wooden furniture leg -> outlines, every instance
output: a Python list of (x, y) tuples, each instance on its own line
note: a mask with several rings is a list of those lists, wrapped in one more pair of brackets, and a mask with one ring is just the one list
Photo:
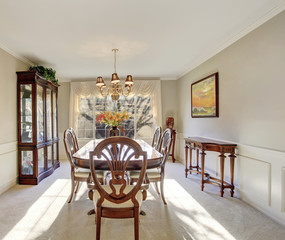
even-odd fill
[(205, 156), (206, 154), (204, 150), (202, 148), (201, 154), (200, 152), (201, 156), (201, 189), (203, 192), (204, 186), (204, 170)]
[(95, 217), (96, 221), (95, 219), (96, 223), (96, 240), (100, 240), (101, 223), (101, 208), (97, 208), (97, 213)]
[(159, 196), (160, 194), (160, 192), (158, 186), (158, 182), (155, 182), (155, 187), (158, 194)]
[(221, 187), (220, 191), (221, 197), (223, 197), (224, 191), (224, 161), (225, 157), (224, 153), (222, 153), (219, 155), (220, 159), (220, 168), (221, 182), (220, 189)]
[(191, 172), (192, 168), (192, 150), (191, 145), (189, 149), (190, 153), (190, 156), (189, 165), (190, 163), (189, 167), (190, 171), (189, 174), (193, 173)]
[(164, 166), (162, 166), (161, 169), (160, 184), (160, 193), (162, 194), (160, 194), (163, 201), (165, 205), (167, 205), (164, 195), (164, 177), (165, 173)]
[(134, 209), (134, 216), (135, 214), (134, 219), (134, 232), (135, 240), (139, 240), (139, 209), (138, 207)]
[(76, 183), (75, 195), (77, 193), (79, 188), (80, 182), (78, 180)]
[(88, 211), (87, 215), (91, 215), (96, 214), (96, 213), (95, 209), (92, 209)]
[[(197, 160), (196, 158), (197, 161), (197, 171), (199, 171), (199, 150), (197, 147), (196, 152)], [(197, 173), (198, 175), (198, 172)]]
[(176, 133), (175, 130), (172, 130), (173, 139), (172, 142), (172, 155), (171, 153), (172, 159), (173, 164), (176, 160), (174, 156), (175, 144), (176, 137)]
[(233, 197), (234, 193), (234, 161), (236, 157), (234, 154), (234, 152), (233, 152), (229, 155), (230, 159), (230, 165), (231, 181), (231, 197)]
[(189, 148), (186, 144), (185, 149), (185, 165), (186, 163), (185, 168), (185, 176), (187, 179), (188, 171), (187, 167), (188, 163), (188, 150)]
[(92, 201), (93, 199), (93, 190), (91, 189), (89, 189), (88, 194), (89, 199)]
[(71, 192), (68, 202), (69, 204), (71, 202), (73, 197), (76, 183), (75, 182), (74, 177), (72, 174), (71, 181)]

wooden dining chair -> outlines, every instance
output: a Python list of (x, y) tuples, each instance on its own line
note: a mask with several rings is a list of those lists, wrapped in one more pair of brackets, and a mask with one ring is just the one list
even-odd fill
[[(104, 140), (97, 145), (94, 151), (90, 152), (90, 166), (92, 177), (94, 180), (96, 190), (94, 192), (93, 199), (95, 207), (96, 217), (95, 216), (96, 226), (96, 239), (100, 240), (101, 220), (102, 217), (109, 218), (134, 218), (134, 230), (135, 240), (139, 240), (139, 217), (140, 209), (143, 199), (142, 186), (145, 176), (147, 161), (147, 153), (143, 151), (140, 145), (135, 141), (126, 137), (115, 136)], [(129, 162), (134, 159), (141, 159), (140, 173), (136, 185), (131, 185), (127, 184), (127, 180), (125, 179), (125, 175)], [(104, 185), (99, 184), (96, 168), (96, 161), (99, 165), (101, 161), (107, 161), (110, 168), (111, 176), (108, 184)], [(118, 236), (114, 236), (114, 238), (118, 238)]]
[(80, 150), (79, 149), (79, 146), (76, 134), (74, 129), (73, 128), (69, 128), (73, 137), (75, 145), (76, 151)]
[[(89, 169), (85, 169), (77, 167), (74, 163), (74, 161), (72, 155), (79, 150), (77, 146), (76, 141), (74, 137), (75, 134), (73, 129), (70, 128), (65, 130), (64, 135), (64, 144), (66, 152), (67, 157), (69, 161), (71, 168), (71, 193), (69, 197), (68, 203), (70, 203), (72, 200), (74, 193), (76, 194), (79, 188), (80, 182), (86, 182), (91, 184), (91, 174)], [(98, 178), (102, 184), (103, 182), (103, 172), (101, 171), (96, 174), (98, 174)]]
[[(119, 126), (117, 126), (118, 130), (119, 128), (120, 136), (126, 136), (126, 131), (123, 127)], [(110, 127), (107, 132), (107, 139), (110, 135), (110, 130), (113, 128), (111, 127)]]
[(153, 137), (152, 146), (153, 147), (157, 149), (158, 147), (161, 135), (162, 129), (159, 125), (155, 130)]
[[(158, 149), (163, 156), (161, 164), (159, 168), (151, 169), (147, 170), (146, 173), (147, 177), (149, 181), (155, 183), (155, 187), (158, 194), (159, 194), (159, 196), (161, 191), (161, 197), (165, 205), (167, 205), (164, 195), (164, 185), (165, 167), (167, 159), (169, 155), (170, 147), (172, 139), (171, 132), (171, 131), (168, 127), (163, 133), (160, 140), (159, 144)], [(140, 173), (137, 171), (132, 171), (131, 173), (130, 171), (131, 184), (134, 184), (138, 179), (138, 177)], [(159, 193), (158, 182), (160, 182), (160, 192)]]

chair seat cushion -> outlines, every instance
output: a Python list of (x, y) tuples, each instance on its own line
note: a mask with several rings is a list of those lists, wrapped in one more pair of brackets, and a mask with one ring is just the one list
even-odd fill
[[(115, 203), (113, 203), (105, 199), (104, 200), (102, 204), (102, 207), (117, 208), (125, 208), (132, 207), (134, 206), (132, 201), (131, 199), (125, 202), (119, 204)], [(141, 206), (143, 200), (143, 196), (141, 191), (139, 190), (137, 194), (136, 193), (136, 197), (139, 203), (139, 206)], [(99, 192), (96, 189), (93, 194), (93, 201), (96, 208), (96, 203), (100, 196)], [(101, 185), (104, 190), (108, 193), (111, 193), (112, 191), (109, 185)], [(132, 187), (133, 188), (135, 187), (132, 185), (127, 185), (125, 189), (124, 188), (124, 193), (126, 193), (126, 194), (131, 191)], [(116, 187), (115, 185), (115, 187), (119, 192), (119, 187), (121, 186)]]
[[(148, 169), (146, 172), (147, 175), (149, 179), (154, 178), (159, 178), (160, 176), (160, 169), (156, 168), (154, 169)], [(137, 179), (139, 178), (140, 171), (130, 171), (130, 178)]]
[(75, 172), (74, 171), (74, 175), (75, 177), (86, 178), (86, 180), (89, 176), (89, 172), (87, 172), (83, 171), (85, 172), (79, 171)]
[[(90, 170), (86, 169), (87, 170), (81, 169), (83, 170), (79, 169), (81, 170), (75, 172), (74, 175), (75, 173), (75, 177), (86, 178), (88, 178), (90, 173)], [(103, 178), (104, 176), (104, 172), (102, 171), (96, 171), (97, 177), (98, 178)]]

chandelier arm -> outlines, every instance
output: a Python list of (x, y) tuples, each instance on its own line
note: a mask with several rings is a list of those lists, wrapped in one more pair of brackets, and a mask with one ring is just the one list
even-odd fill
[(109, 92), (109, 87), (107, 88), (105, 94), (103, 88), (104, 87), (100, 87), (100, 91), (103, 98), (104, 96), (104, 98), (108, 96)]
[[(130, 90), (131, 92), (131, 87), (129, 86), (123, 88), (121, 85), (121, 90), (122, 94), (126, 97), (129, 96)], [(124, 90), (125, 89), (128, 91), (124, 92)]]

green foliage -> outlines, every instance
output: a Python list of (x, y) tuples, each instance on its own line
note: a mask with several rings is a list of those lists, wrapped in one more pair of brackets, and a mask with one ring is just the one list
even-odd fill
[(56, 84), (58, 84), (58, 80), (56, 78), (56, 71), (51, 68), (46, 68), (42, 66), (36, 66), (38, 65), (34, 66), (33, 66), (29, 68), (29, 71), (36, 71), (46, 79), (47, 81), (51, 81), (55, 83)]

